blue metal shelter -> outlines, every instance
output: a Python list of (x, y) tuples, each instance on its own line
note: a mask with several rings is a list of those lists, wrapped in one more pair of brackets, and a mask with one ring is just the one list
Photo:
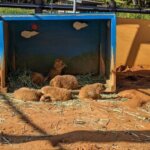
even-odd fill
[[(116, 19), (115, 14), (111, 13), (87, 13), (83, 14), (59, 14), (54, 15), (50, 14), (46, 15), (42, 14), (30, 15), (7, 15), (1, 16), (0, 23), (0, 51), (1, 73), (1, 91), (7, 87), (6, 82), (7, 77), (7, 73), (9, 69), (20, 68), (28, 67), (29, 69), (46, 74), (56, 58), (60, 58), (64, 60), (68, 67), (67, 66), (66, 74), (77, 74), (98, 73), (105, 76), (108, 87), (108, 91), (115, 91), (116, 88), (115, 71), (116, 39)], [(25, 38), (20, 35), (24, 31), (28, 31), (30, 32), (35, 31), (39, 34), (30, 38)], [(75, 22), (86, 23), (88, 26), (80, 30), (73, 29), (73, 23)], [(36, 29), (31, 28), (34, 25), (36, 25)]]

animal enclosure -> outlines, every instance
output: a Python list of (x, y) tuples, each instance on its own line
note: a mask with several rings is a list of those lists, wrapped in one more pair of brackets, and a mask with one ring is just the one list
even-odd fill
[(4, 91), (8, 85), (6, 84), (7, 77), (9, 72), (19, 69), (27, 68), (33, 71), (39, 72), (43, 74), (47, 74), (49, 70), (52, 66), (55, 59), (59, 58), (63, 60), (67, 66), (65, 70), (65, 74), (79, 75), (80, 74), (82, 75), (90, 73), (99, 75), (105, 79), (105, 83), (109, 85), (107, 91), (115, 91), (116, 86), (115, 75), (115, 64), (116, 42), (116, 18), (114, 14), (110, 13), (92, 13), (90, 14), (74, 14), (52, 15), (6, 15), (1, 17), (0, 22), (0, 51), (1, 73), (1, 91)]

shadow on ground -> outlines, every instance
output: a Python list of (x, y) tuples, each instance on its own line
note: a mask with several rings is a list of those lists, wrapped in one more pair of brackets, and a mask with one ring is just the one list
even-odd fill
[(26, 143), (24, 142), (43, 140), (47, 140), (51, 142), (53, 146), (56, 146), (61, 143), (67, 143), (67, 144), (79, 142), (90, 142), (99, 143), (104, 142), (102, 143), (109, 142), (128, 142), (139, 143), (150, 142), (150, 132), (149, 130), (147, 131), (75, 131), (58, 135), (45, 135), (39, 136), (19, 135), (15, 135), (1, 134), (1, 143), (6, 143), (4, 142), (2, 137), (5, 137), (11, 144)]
[(145, 131), (131, 131), (133, 130), (125, 131), (88, 131), (82, 130), (65, 133), (64, 134), (52, 135), (47, 134), (47, 132), (42, 129), (31, 121), (28, 117), (19, 110), (17, 108), (13, 103), (10, 98), (4, 95), (4, 99), (6, 100), (6, 103), (12, 111), (15, 111), (20, 117), (20, 118), (34, 129), (38, 131), (41, 135), (40, 136), (34, 135), (11, 135), (3, 133), (0, 134), (0, 143), (5, 144), (15, 144), (24, 143), (32, 141), (36, 141), (45, 140), (49, 142), (53, 147), (58, 146), (61, 148), (60, 144), (62, 143), (69, 144), (79, 142), (92, 142), (99, 143), (104, 142), (102, 143), (109, 142), (122, 142), (120, 141), (128, 142), (139, 143), (150, 142), (150, 132), (149, 130)]

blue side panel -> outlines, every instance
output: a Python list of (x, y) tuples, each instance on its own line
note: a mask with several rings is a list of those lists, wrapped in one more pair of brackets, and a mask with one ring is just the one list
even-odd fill
[(1, 64), (0, 69), (2, 69), (2, 67), (4, 56), (4, 32), (3, 21), (0, 21), (0, 66)]
[(111, 24), (111, 31), (110, 29), (111, 33), (111, 41), (110, 39), (111, 43), (111, 52), (112, 50), (111, 54), (112, 52), (114, 59), (114, 65), (116, 61), (116, 17), (114, 17), (116, 16), (112, 17)]

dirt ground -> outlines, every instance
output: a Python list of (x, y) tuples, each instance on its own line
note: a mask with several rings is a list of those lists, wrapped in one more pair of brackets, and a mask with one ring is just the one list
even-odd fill
[[(55, 149), (64, 150), (150, 150), (150, 78), (150, 70), (140, 67), (122, 70), (117, 73), (117, 92), (119, 93), (123, 92), (130, 96), (127, 98), (122, 98), (118, 97), (118, 94), (102, 94), (102, 99), (95, 101), (85, 101), (77, 99), (66, 102), (55, 102), (51, 103), (33, 102), (24, 102), (12, 99), (10, 94), (0, 96), (0, 150), (51, 150)], [(144, 99), (146, 102), (136, 105), (139, 101)]]

